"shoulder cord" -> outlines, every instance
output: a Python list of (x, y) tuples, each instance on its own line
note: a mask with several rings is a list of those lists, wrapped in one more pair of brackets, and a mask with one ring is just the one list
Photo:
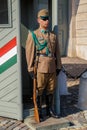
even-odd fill
[(34, 41), (35, 47), (36, 45), (36, 50), (38, 51), (43, 50), (46, 46), (46, 54), (48, 55), (49, 54), (49, 50), (47, 46), (47, 41), (45, 40), (43, 44), (40, 44), (34, 32), (32, 31), (31, 30), (32, 37)]

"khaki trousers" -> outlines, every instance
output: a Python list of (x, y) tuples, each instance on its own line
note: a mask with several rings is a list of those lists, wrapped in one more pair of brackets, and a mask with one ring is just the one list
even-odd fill
[(41, 73), (37, 72), (37, 83), (38, 95), (42, 95), (45, 88), (46, 90), (46, 95), (53, 94), (54, 92), (54, 91), (56, 84), (56, 73)]

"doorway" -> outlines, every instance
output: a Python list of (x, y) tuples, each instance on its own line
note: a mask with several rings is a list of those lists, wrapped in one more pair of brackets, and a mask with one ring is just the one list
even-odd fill
[[(25, 46), (28, 33), (29, 30), (34, 30), (38, 27), (37, 20), (37, 13), (39, 9), (46, 8), (49, 10), (50, 16), (52, 16), (52, 0), (21, 0), (21, 6), (20, 4), (21, 10), (21, 41), (22, 59), (21, 57), (22, 61), (22, 85), (23, 89), (22, 87), (23, 92), (22, 90), (23, 96), (22, 95), (23, 99), (24, 109), (25, 114), (26, 112), (25, 112), (27, 108), (27, 113), (28, 111), (27, 115), (29, 116), (31, 112), (32, 113), (30, 109), (32, 109), (32, 107), (33, 103), (32, 105), (33, 100), (32, 102), (33, 90), (33, 82), (27, 70), (27, 66), (25, 54)], [(59, 33), (59, 39), (61, 54), (62, 56), (66, 55), (67, 38), (68, 36), (68, 8), (67, 10), (68, 6), (68, 0), (64, 1), (66, 0), (59, 0), (58, 7), (58, 12), (59, 14), (58, 19), (59, 23), (58, 21)], [(51, 23), (52, 19), (51, 18), (50, 25), (50, 30), (52, 27)]]
[(27, 70), (27, 66), (25, 53), (25, 49), (26, 41), (28, 34), (29, 30), (34, 30), (38, 27), (37, 18), (37, 14), (38, 10), (43, 9), (41, 8), (46, 8), (48, 9), (49, 2), (48, 0), (44, 1), (45, 0), (21, 0), (21, 6), (20, 4), (21, 8), (21, 44), (22, 56), (21, 60), (22, 58), (22, 89), (23, 97), (22, 95), (23, 99), (23, 104), (24, 110), (23, 108), (24, 112), (24, 119), (27, 116), (29, 116), (33, 114), (33, 99), (32, 101), (33, 93), (33, 81), (30, 76)]

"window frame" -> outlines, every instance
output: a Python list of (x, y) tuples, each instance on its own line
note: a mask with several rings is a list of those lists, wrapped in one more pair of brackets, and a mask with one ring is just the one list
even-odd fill
[(7, 0), (8, 6), (8, 23), (6, 24), (0, 24), (0, 28), (3, 27), (11, 27), (12, 25), (12, 24), (11, 11), (11, 0)]

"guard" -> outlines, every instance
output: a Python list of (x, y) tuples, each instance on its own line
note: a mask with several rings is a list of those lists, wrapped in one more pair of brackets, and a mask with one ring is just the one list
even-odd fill
[[(42, 96), (45, 89), (46, 112), (46, 116), (48, 117), (51, 117), (58, 118), (58, 114), (57, 116), (55, 112), (54, 112), (52, 108), (53, 104), (53, 96), (56, 84), (56, 77), (60, 71), (62, 66), (61, 63), (60, 53), (59, 48), (58, 38), (54, 33), (50, 32), (48, 26), (49, 28), (49, 24), (50, 18), (49, 13), (47, 9), (43, 9), (39, 11), (37, 15), (37, 21), (39, 25), (38, 29), (37, 29), (34, 31), (30, 31), (27, 38), (26, 45), (26, 58), (28, 67), (28, 71), (31, 77), (34, 79), (36, 75), (36, 91), (38, 94), (36, 100), (38, 108), (40, 122), (44, 120), (44, 118), (42, 110)], [(35, 75), (34, 71), (34, 66), (36, 65), (37, 71)]]

